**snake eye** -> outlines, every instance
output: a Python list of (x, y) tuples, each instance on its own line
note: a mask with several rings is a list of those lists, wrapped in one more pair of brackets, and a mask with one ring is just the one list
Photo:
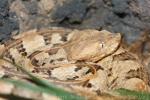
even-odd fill
[(104, 46), (104, 42), (102, 42), (99, 44), (102, 49)]

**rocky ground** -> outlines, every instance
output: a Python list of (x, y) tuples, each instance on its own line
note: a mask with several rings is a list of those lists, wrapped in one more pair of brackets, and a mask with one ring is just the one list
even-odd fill
[(130, 45), (129, 49), (133, 52), (138, 54), (138, 55), (145, 64), (150, 70), (150, 40), (149, 33), (150, 27), (149, 29), (150, 23), (150, 1), (148, 0), (1, 0), (0, 3), (0, 42), (3, 42), (7, 40), (12, 36), (29, 30), (32, 29), (40, 29), (52, 27), (63, 27), (73, 29), (96, 29), (100, 30), (104, 29), (109, 31), (111, 32), (118, 33), (116, 32), (122, 33), (125, 39), (125, 42), (130, 44)]
[(57, 26), (71, 28), (83, 29), (88, 28), (92, 28), (101, 30), (102, 29), (106, 29), (112, 32), (119, 32), (123, 33), (128, 40), (130, 42), (134, 41), (140, 34), (142, 32), (147, 29), (149, 29), (150, 21), (149, 22), (150, 16), (150, 1), (148, 0), (94, 0), (2, 0), (0, 4), (0, 41), (10, 38), (10, 34), (16, 34), (30, 29), (37, 28), (45, 28), (53, 26)]

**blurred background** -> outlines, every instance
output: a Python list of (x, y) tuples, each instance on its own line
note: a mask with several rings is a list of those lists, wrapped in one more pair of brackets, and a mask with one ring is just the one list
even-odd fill
[(91, 28), (100, 30), (105, 29), (112, 32), (118, 32), (122, 33), (127, 40), (128, 44), (134, 41), (139, 37), (141, 33), (148, 29), (149, 29), (150, 23), (150, 1), (148, 0), (1, 0), (0, 3), (0, 41), (2, 41), (7, 39), (13, 34), (17, 34), (31, 29), (35, 29), (47, 28), (53, 26), (81, 29)]

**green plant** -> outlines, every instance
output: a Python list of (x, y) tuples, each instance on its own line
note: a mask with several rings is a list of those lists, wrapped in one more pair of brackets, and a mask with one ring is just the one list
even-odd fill
[(119, 95), (131, 97), (135, 98), (139, 100), (150, 100), (150, 93), (146, 92), (142, 92), (130, 90), (122, 88), (118, 89), (114, 91), (120, 94)]

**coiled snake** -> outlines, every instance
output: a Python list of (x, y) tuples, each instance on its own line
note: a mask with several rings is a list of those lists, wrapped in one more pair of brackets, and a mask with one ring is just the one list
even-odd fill
[[(77, 85), (87, 88), (93, 91), (105, 91), (111, 89), (121, 88), (125, 88), (137, 90), (148, 91), (149, 86), (148, 85), (148, 76), (145, 70), (145, 68), (139, 60), (137, 56), (129, 52), (121, 46), (121, 37), (120, 33), (114, 34), (104, 30), (100, 31), (91, 29), (81, 30), (74, 30), (59, 28), (53, 28), (45, 30), (37, 31), (30, 31), (17, 35), (19, 36), (12, 37), (12, 39), (1, 45), (0, 53), (3, 58), (8, 60), (25, 68), (35, 74), (51, 80), (55, 81), (59, 83)], [(1, 67), (4, 63), (0, 63)]]

